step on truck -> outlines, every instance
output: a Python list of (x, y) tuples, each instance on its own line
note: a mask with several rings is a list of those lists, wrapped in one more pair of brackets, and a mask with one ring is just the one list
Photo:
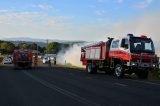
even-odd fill
[(23, 68), (32, 68), (32, 51), (30, 50), (15, 50), (13, 54), (13, 57), (14, 69)]
[(83, 65), (86, 65), (86, 71), (89, 73), (96, 73), (98, 69), (100, 71), (105, 71), (106, 73), (115, 75), (117, 78), (121, 78), (123, 77), (125, 73), (130, 74), (134, 73), (138, 75), (138, 77), (142, 79), (146, 79), (148, 76), (149, 71), (152, 71), (159, 67), (158, 65), (159, 60), (155, 52), (154, 44), (151, 38), (148, 38), (148, 37), (144, 35), (140, 36), (135, 36), (132, 34), (127, 34), (127, 36), (123, 38), (118, 39), (112, 38), (108, 38), (108, 41), (106, 42), (100, 42), (93, 44), (88, 45), (81, 48), (81, 60)]

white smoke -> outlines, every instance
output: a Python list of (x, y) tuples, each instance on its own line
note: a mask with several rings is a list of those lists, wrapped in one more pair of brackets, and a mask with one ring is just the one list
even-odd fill
[[(125, 20), (121, 21), (118, 22), (114, 23), (113, 23), (107, 26), (111, 26), (109, 27), (110, 28), (106, 27), (106, 32), (107, 30), (108, 35), (112, 35), (109, 37), (116, 37), (114, 36), (120, 37), (118, 36), (123, 37), (127, 35), (127, 33), (133, 33), (135, 36), (146, 35), (149, 37), (151, 37), (153, 41), (155, 46), (156, 54), (158, 54), (160, 57), (160, 48), (159, 44), (160, 40), (160, 32), (159, 27), (160, 29), (160, 23), (159, 18), (160, 20), (160, 15), (159, 11), (160, 9), (156, 10), (158, 11), (150, 12), (147, 13), (149, 14), (143, 15), (143, 16), (128, 20), (124, 21)], [(98, 25), (97, 27), (99, 27)]]
[[(160, 29), (159, 31), (160, 25), (160, 20), (159, 22), (160, 16), (159, 11), (154, 11), (156, 12), (146, 14), (145, 16), (139, 17), (138, 18), (125, 21), (118, 22), (110, 24), (102, 25), (100, 24), (99, 26), (98, 24), (94, 25), (89, 25), (85, 27), (84, 26), (82, 31), (83, 31), (87, 34), (94, 35), (96, 35), (91, 38), (95, 38), (99, 39), (107, 41), (106, 40), (106, 35), (105, 35), (102, 33), (106, 31), (108, 35), (114, 35), (118, 37), (118, 35), (123, 36), (123, 37), (128, 33), (132, 33), (136, 35), (136, 36), (138, 35), (145, 34), (152, 38), (155, 45), (156, 53), (159, 57), (160, 55), (160, 48), (159, 44), (160, 40)], [(59, 53), (58, 54), (57, 62), (63, 64), (65, 64), (65, 60), (67, 64), (68, 63), (69, 63), (76, 66), (82, 66), (82, 64), (80, 60), (81, 51), (81, 47), (85, 45), (83, 44), (81, 45), (74, 45), (68, 49), (63, 51), (63, 50)], [(86, 36), (86, 39), (89, 39), (87, 38), (91, 36)], [(115, 37), (113, 36), (108, 36), (111, 37)], [(91, 34), (89, 33), (92, 32)], [(108, 26), (110, 27), (107, 27)]]
[(147, 36), (152, 38), (155, 45), (156, 52), (160, 57), (160, 48), (159, 44), (160, 40), (160, 29), (159, 31), (160, 25), (160, 20), (159, 22), (160, 16), (159, 11), (156, 11), (152, 13), (148, 13), (147, 15), (143, 16), (140, 18), (129, 20), (124, 22), (120, 22), (113, 24), (110, 30), (110, 33), (113, 34), (117, 35), (122, 34), (123, 36), (127, 33), (132, 33), (139, 36), (140, 35), (147, 35)]
[(81, 47), (87, 44), (88, 43), (84, 44), (75, 44), (67, 49), (63, 48), (57, 55), (57, 63), (60, 64), (70, 64), (74, 66), (83, 67), (81, 60), (80, 62), (81, 52)]

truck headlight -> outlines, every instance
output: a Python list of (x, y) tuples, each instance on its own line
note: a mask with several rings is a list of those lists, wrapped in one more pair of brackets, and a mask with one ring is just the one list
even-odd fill
[(131, 66), (136, 66), (137, 64), (133, 62), (132, 61)]
[(156, 64), (151, 65), (154, 67), (156, 67)]

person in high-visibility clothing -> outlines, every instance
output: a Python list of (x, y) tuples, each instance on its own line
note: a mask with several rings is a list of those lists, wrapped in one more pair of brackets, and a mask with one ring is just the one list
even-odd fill
[(34, 66), (37, 67), (38, 65), (38, 57), (39, 56), (35, 55), (34, 60)]

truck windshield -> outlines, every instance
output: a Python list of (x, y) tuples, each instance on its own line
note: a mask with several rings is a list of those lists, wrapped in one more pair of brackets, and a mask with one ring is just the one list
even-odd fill
[(131, 37), (130, 40), (130, 49), (131, 53), (150, 53), (154, 54), (155, 52), (154, 46), (152, 40), (149, 38), (143, 38), (135, 37)]

